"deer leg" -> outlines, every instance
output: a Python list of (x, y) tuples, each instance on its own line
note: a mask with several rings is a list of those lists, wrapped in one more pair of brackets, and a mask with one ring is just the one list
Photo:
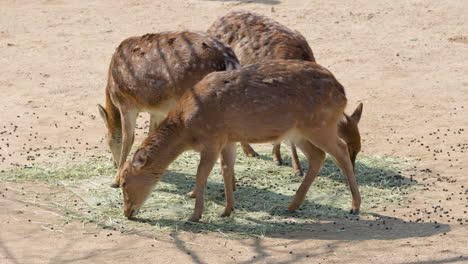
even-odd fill
[(298, 157), (298, 156), (295, 144), (292, 141), (291, 143), (292, 161), (293, 168), (295, 172), (296, 176), (303, 176), (303, 173), (299, 158)]
[(208, 177), (219, 155), (219, 151), (205, 150), (200, 153), (201, 157), (197, 172), (196, 179), (195, 195), (196, 197), (194, 212), (188, 221), (194, 222), (198, 222), (201, 218), (204, 207), (204, 190), (206, 186)]
[(341, 139), (337, 138), (337, 150), (335, 154), (330, 153), (333, 157), (336, 164), (341, 168), (345, 175), (349, 185), (352, 195), (352, 208), (350, 213), (354, 214), (358, 214), (360, 210), (361, 198), (357, 183), (354, 172), (354, 169), (352, 164), (350, 158), (346, 143)]
[(138, 111), (135, 109), (131, 109), (126, 111), (121, 108), (122, 126), (122, 144), (121, 153), (118, 170), (111, 187), (116, 188), (120, 186), (119, 172), (124, 166), (128, 155), (131, 149), (134, 139), (134, 133)]
[(150, 119), (149, 134), (157, 128), (158, 124), (160, 119), (158, 115), (150, 114)]
[(234, 202), (235, 204), (233, 190), (235, 189), (234, 166), (236, 155), (236, 145), (233, 143), (225, 146), (221, 153), (221, 162), (222, 172), (224, 180), (224, 184), (226, 204), (224, 211), (220, 216), (223, 217), (230, 216), (234, 208)]
[(308, 134), (307, 137), (311, 142), (313, 144), (331, 155), (338, 166), (343, 172), (348, 182), (351, 191), (352, 197), (352, 208), (350, 213), (354, 214), (358, 214), (360, 209), (361, 199), (360, 193), (358, 187), (355, 177), (354, 171), (349, 154), (346, 143), (342, 139), (337, 136), (337, 131), (336, 126), (333, 127), (325, 128), (318, 130), (313, 131), (313, 133)]
[(297, 142), (297, 145), (307, 157), (309, 165), (308, 171), (296, 193), (293, 199), (288, 207), (288, 211), (293, 212), (302, 204), (311, 185), (315, 179), (322, 165), (325, 158), (325, 153), (321, 150), (309, 142), (307, 139), (304, 138)]
[(112, 155), (111, 159), (114, 165), (114, 168), (119, 168), (119, 163), (121, 155), (122, 143), (122, 133), (120, 125), (119, 127), (114, 130), (112, 137), (110, 147)]
[(272, 153), (272, 157), (275, 164), (279, 166), (283, 164), (283, 163), (280, 151), (281, 143), (275, 143), (273, 146)]
[(236, 191), (236, 179), (234, 174), (233, 172), (232, 181), (233, 191)]
[(260, 155), (254, 150), (253, 149), (248, 143), (242, 142), (240, 143), (243, 150), (245, 154), (249, 157), (256, 157)]

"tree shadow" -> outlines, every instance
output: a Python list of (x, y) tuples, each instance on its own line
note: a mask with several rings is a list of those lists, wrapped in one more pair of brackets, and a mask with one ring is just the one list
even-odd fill
[(457, 262), (461, 262), (465, 263), (468, 261), (468, 257), (464, 256), (460, 256), (458, 257), (446, 258), (437, 260), (423, 261), (407, 262), (401, 263), (404, 264), (444, 264)]
[[(355, 165), (355, 173), (359, 186), (371, 186), (385, 188), (401, 187), (415, 185), (418, 183), (417, 181), (402, 175), (401, 169), (395, 170), (373, 166), (369, 166), (368, 163), (372, 163), (374, 158), (370, 157), (359, 157), (359, 155)], [(346, 183), (346, 179), (339, 168), (334, 162), (328, 154), (321, 169), (318, 176), (327, 178), (340, 183)], [(287, 166), (294, 170), (291, 166), (292, 162), (291, 156), (287, 153), (282, 155), (283, 165), (277, 165), (280, 166)], [(300, 162), (302, 168), (305, 176), (308, 168), (307, 160), (301, 155)], [(260, 154), (256, 157), (259, 159), (273, 162), (271, 155)]]
[[(236, 200), (236, 210), (250, 212), (264, 212), (272, 216), (280, 216), (297, 218), (302, 219), (328, 219), (332, 217), (348, 215), (348, 211), (338, 208), (319, 204), (312, 201), (306, 200), (297, 211), (293, 213), (289, 213), (286, 209), (292, 198), (292, 194), (296, 191), (290, 188), (291, 195), (287, 195), (269, 190), (269, 187), (261, 188), (254, 187), (242, 182), (245, 177), (237, 179), (237, 188), (234, 193)], [(176, 186), (176, 189), (157, 188), (157, 192), (164, 192), (184, 196), (193, 189), (195, 181), (193, 176), (172, 171), (167, 171), (162, 181)], [(208, 181), (207, 188), (205, 195), (205, 201), (214, 202), (220, 206), (224, 206), (224, 184), (221, 182)], [(317, 213), (317, 210), (320, 210), (322, 213)]]
[[(377, 238), (382, 239), (394, 239), (417, 236), (429, 236), (450, 230), (448, 225), (429, 223), (411, 223), (395, 218), (371, 214), (365, 212), (361, 213), (366, 219), (351, 215), (339, 205), (343, 205), (338, 201), (331, 201), (329, 196), (326, 204), (314, 201), (315, 195), (322, 190), (313, 184), (306, 200), (296, 212), (290, 214), (286, 209), (296, 190), (303, 178), (294, 175), (291, 169), (291, 175), (274, 175), (262, 170), (264, 180), (268, 184), (268, 178), (277, 177), (284, 179), (289, 179), (290, 187), (278, 186), (272, 181), (271, 185), (259, 184), (258, 178), (252, 181), (252, 175), (245, 175), (247, 171), (237, 171), (236, 210), (232, 217), (197, 223), (189, 223), (181, 219), (172, 219), (162, 214), (160, 218), (136, 217), (136, 221), (159, 227), (174, 227), (178, 230), (190, 231), (195, 233), (211, 231), (229, 235), (262, 235), (271, 237), (282, 236), (297, 232), (309, 238), (320, 239), (361, 240)], [(357, 160), (357, 177), (359, 182), (359, 171), (364, 171), (368, 174), (375, 174), (375, 177), (368, 177), (363, 181), (365, 185), (375, 187), (381, 190), (389, 189), (415, 183), (407, 181), (397, 172), (388, 169), (370, 166)], [(165, 174), (162, 181), (173, 186), (169, 188), (161, 186), (154, 193), (163, 192), (178, 196), (184, 196), (193, 189), (195, 180), (193, 175), (168, 170)], [(325, 191), (330, 191), (336, 186), (341, 186), (338, 192), (347, 197), (351, 196), (343, 178), (331, 159), (327, 158), (320, 176), (331, 180), (334, 185)], [(214, 203), (221, 209), (224, 205), (224, 186), (222, 182), (208, 181), (205, 199), (206, 204)], [(335, 222), (346, 222), (342, 226), (338, 226)], [(398, 179), (390, 175), (399, 175)], [(190, 214), (192, 210), (188, 209), (186, 213)], [(349, 206), (346, 200), (345, 209)], [(327, 230), (334, 232), (321, 232)]]
[[(323, 240), (355, 241), (374, 240), (394, 240), (415, 237), (427, 237), (451, 231), (450, 225), (443, 224), (407, 222), (397, 218), (383, 216), (374, 220), (363, 220), (357, 221), (357, 219), (337, 222), (320, 222), (297, 225), (304, 230), (289, 230), (277, 224), (273, 224), (262, 220), (250, 219), (255, 224), (246, 224), (226, 225), (226, 223), (193, 223), (182, 220), (166, 219), (164, 218), (160, 219), (136, 218), (135, 221), (148, 224), (153, 226), (158, 225), (162, 227), (177, 226), (177, 231), (182, 231), (195, 233), (210, 232), (217, 232), (227, 237), (238, 238), (242, 238), (254, 236), (259, 236), (258, 229), (268, 230), (266, 232), (259, 235), (272, 238), (286, 238), (300, 240), (310, 240), (308, 239)], [(278, 231), (268, 231), (269, 228), (273, 228)]]
[(210, 1), (227, 2), (236, 2), (245, 4), (250, 3), (262, 4), (269, 5), (276, 5), (281, 3), (281, 1), (277, 0), (203, 0), (206, 1)]

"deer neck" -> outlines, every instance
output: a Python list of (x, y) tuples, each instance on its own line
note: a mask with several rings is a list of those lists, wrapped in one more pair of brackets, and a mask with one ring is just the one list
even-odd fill
[(183, 125), (172, 120), (165, 119), (156, 130), (152, 132), (142, 145), (149, 151), (150, 169), (158, 174), (162, 175), (169, 165), (183, 152), (187, 149), (188, 145), (185, 139)]

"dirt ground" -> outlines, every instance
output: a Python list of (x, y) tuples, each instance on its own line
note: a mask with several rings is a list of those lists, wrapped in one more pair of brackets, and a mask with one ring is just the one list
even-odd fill
[(315, 231), (266, 237), (262, 239), (230, 240), (219, 235), (184, 232), (164, 233), (154, 237), (141, 234), (130, 234), (69, 220), (54, 205), (51, 193), (65, 191), (59, 186), (48, 186), (43, 184), (0, 182), (0, 263), (155, 263), (461, 263), (468, 263), (468, 179), (467, 175), (468, 127), (468, 1), (453, 0), (441, 1), (328, 1), (292, 0), (237, 1), (233, 0), (84, 1), (70, 0), (17, 1), (3, 0), (0, 4), (0, 170), (46, 164), (61, 164), (86, 160), (107, 150), (103, 143), (104, 125), (96, 115), (96, 103), (103, 103), (107, 67), (115, 47), (126, 37), (152, 32), (187, 29), (204, 30), (218, 17), (232, 10), (243, 9), (265, 14), (304, 34), (309, 42), (319, 63), (331, 70), (347, 90), (350, 111), (360, 102), (365, 103), (361, 126), (364, 155), (384, 155), (412, 159), (417, 168), (414, 178), (419, 184), (416, 192), (409, 194), (409, 204), (393, 205), (372, 213), (379, 214), (377, 221), (360, 221), (345, 219), (316, 223)]

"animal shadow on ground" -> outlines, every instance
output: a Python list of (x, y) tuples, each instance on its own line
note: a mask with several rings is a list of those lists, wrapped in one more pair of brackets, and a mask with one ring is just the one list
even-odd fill
[(203, 0), (206, 1), (211, 1), (228, 2), (236, 2), (239, 4), (255, 3), (259, 4), (272, 5), (276, 5), (281, 3), (281, 1), (277, 0)]
[[(365, 218), (350, 215), (347, 210), (341, 209), (350, 207), (350, 194), (344, 178), (331, 159), (327, 158), (318, 177), (325, 178), (321, 184), (317, 178), (309, 191), (308, 197), (297, 211), (289, 214), (286, 209), (292, 197), (303, 178), (293, 175), (292, 170), (290, 175), (275, 175), (265, 170), (261, 175), (257, 172), (250, 173), (246, 170), (236, 172), (237, 188), (235, 192), (236, 204), (236, 210), (231, 217), (223, 218), (216, 216), (217, 220), (212, 221), (213, 213), (206, 213), (212, 203), (217, 205), (218, 209), (224, 207), (224, 187), (222, 182), (209, 181), (205, 198), (205, 214), (200, 223), (192, 223), (179, 219), (163, 216), (152, 218), (151, 213), (134, 219), (139, 222), (162, 227), (177, 226), (176, 230), (182, 230), (196, 233), (208, 231), (237, 235), (258, 235), (272, 237), (280, 237), (297, 233), (296, 238), (315, 239), (360, 240), (377, 239), (395, 239), (418, 236), (422, 237), (450, 231), (449, 226), (444, 224), (406, 222), (401, 219), (370, 213), (365, 210), (361, 213)], [(373, 191), (372, 196), (379, 197), (378, 191), (387, 192), (396, 188), (416, 184), (397, 172), (373, 166), (368, 166), (366, 162), (362, 162), (358, 160), (356, 164), (356, 175), (361, 188), (371, 187)], [(154, 195), (163, 192), (183, 196), (193, 188), (195, 181), (193, 175), (168, 170), (161, 181), (170, 184), (176, 188), (157, 188)], [(326, 196), (325, 199), (337, 199), (337, 201), (315, 202), (315, 194), (321, 191), (320, 187), (325, 188), (327, 192), (334, 192), (339, 194), (334, 196)], [(218, 167), (213, 170), (212, 174), (219, 174)], [(185, 208), (186, 214), (190, 214), (192, 209)], [(277, 186), (284, 182), (288, 182), (287, 186)], [(290, 178), (285, 181), (277, 182), (282, 178)], [(147, 210), (157, 210), (151, 205)], [(179, 204), (168, 205), (176, 208)], [(363, 204), (367, 198), (363, 196)], [(308, 168), (303, 164), (304, 169)]]

